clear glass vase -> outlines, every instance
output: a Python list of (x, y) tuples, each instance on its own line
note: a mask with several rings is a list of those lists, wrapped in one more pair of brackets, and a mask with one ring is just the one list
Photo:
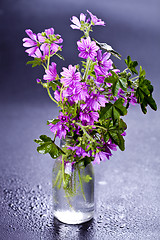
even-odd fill
[(53, 207), (54, 217), (60, 221), (64, 223), (71, 224), (79, 224), (83, 223), (92, 219), (94, 215), (94, 172), (93, 168), (92, 163), (89, 164), (85, 167), (81, 164), (72, 165), (71, 163), (64, 164), (65, 182), (62, 176), (62, 157), (58, 157), (55, 161), (53, 168)]

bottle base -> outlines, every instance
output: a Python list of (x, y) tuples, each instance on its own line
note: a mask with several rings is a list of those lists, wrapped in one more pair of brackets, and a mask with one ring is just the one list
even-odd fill
[(68, 210), (64, 211), (60, 211), (56, 210), (58, 211), (54, 211), (54, 217), (58, 219), (60, 221), (67, 224), (80, 224), (88, 221), (92, 219), (94, 215), (94, 211), (83, 213), (85, 212), (76, 211), (78, 212), (74, 211), (70, 211)]

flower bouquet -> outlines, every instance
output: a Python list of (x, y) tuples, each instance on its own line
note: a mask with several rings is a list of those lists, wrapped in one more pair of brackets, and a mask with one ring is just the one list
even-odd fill
[[(72, 29), (77, 29), (83, 32), (81, 39), (77, 41), (77, 45), (79, 52), (78, 56), (82, 59), (81, 63), (73, 66), (63, 67), (60, 74), (57, 73), (55, 62), (57, 57), (64, 60), (63, 56), (59, 53), (63, 50), (62, 44), (63, 40), (61, 35), (55, 33), (53, 28), (47, 29), (44, 32), (36, 34), (29, 29), (26, 30), (28, 37), (23, 39), (23, 46), (29, 48), (25, 51), (34, 59), (26, 64), (32, 64), (32, 67), (42, 66), (45, 72), (42, 79), (37, 78), (37, 83), (41, 85), (47, 92), (50, 98), (59, 108), (59, 116), (55, 119), (48, 120), (47, 123), (54, 136), (53, 140), (44, 134), (34, 141), (38, 144), (37, 151), (42, 154), (49, 153), (51, 157), (58, 160), (53, 172), (53, 188), (56, 189), (55, 198), (58, 196), (58, 190), (63, 191), (64, 197), (72, 210), (76, 208), (81, 194), (84, 202), (88, 202), (87, 207), (93, 212), (93, 197), (88, 197), (86, 193), (90, 191), (84, 184), (89, 184), (93, 191), (93, 183), (94, 178), (92, 168), (86, 173), (86, 169), (93, 164), (97, 164), (111, 157), (112, 151), (116, 151), (118, 146), (121, 151), (125, 151), (125, 144), (124, 137), (126, 133), (127, 126), (122, 117), (128, 113), (128, 108), (132, 105), (139, 104), (144, 114), (147, 112), (147, 104), (154, 110), (158, 108), (152, 96), (153, 88), (150, 81), (146, 79), (146, 74), (144, 69), (140, 65), (139, 72), (136, 68), (138, 65), (137, 61), (132, 61), (130, 55), (125, 59), (126, 69), (121, 71), (116, 67), (110, 57), (113, 56), (121, 60), (120, 54), (114, 50), (111, 46), (106, 43), (101, 43), (90, 37), (90, 33), (95, 25), (105, 26), (105, 22), (98, 18), (87, 10), (89, 17), (82, 13), (80, 15), (80, 19), (74, 16), (71, 19), (72, 24), (70, 25)], [(61, 141), (61, 147), (55, 143), (57, 136)], [(76, 203), (74, 207), (72, 200), (76, 196)], [(89, 220), (92, 216), (91, 214), (87, 219)], [(61, 207), (65, 205), (62, 201)], [(52, 57), (55, 61), (50, 61)]]

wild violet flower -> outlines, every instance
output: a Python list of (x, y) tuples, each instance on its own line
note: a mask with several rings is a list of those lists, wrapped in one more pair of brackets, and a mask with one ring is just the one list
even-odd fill
[(106, 151), (108, 150), (106, 149), (114, 150), (112, 151), (117, 151), (117, 145), (113, 143), (112, 144), (112, 140), (110, 138), (107, 142), (106, 144), (104, 140), (103, 139), (104, 144), (105, 145), (103, 145)]
[(76, 66), (69, 65), (68, 69), (64, 67), (62, 68), (63, 70), (63, 72), (59, 73), (64, 77), (62, 78), (61, 79), (61, 84), (62, 82), (65, 87), (70, 85), (76, 82), (79, 82), (81, 80), (80, 75), (80, 73), (78, 72), (76, 72)]
[(63, 115), (63, 113), (61, 112), (58, 118), (59, 118), (60, 121), (59, 121), (55, 124), (50, 123), (49, 126), (50, 126), (50, 130), (56, 134), (60, 139), (65, 138), (67, 134), (67, 131), (69, 131), (69, 129), (67, 125), (69, 118), (68, 116)]
[(83, 157), (88, 156), (89, 158), (89, 153), (87, 153), (82, 147), (74, 146), (76, 147), (68, 146), (67, 147), (67, 148), (73, 150), (71, 151), (75, 151), (76, 155), (81, 157), (82, 155)]
[(100, 107), (105, 107), (105, 104), (108, 102), (105, 96), (99, 93), (95, 94), (97, 93), (93, 93), (91, 98), (90, 99), (89, 103), (88, 101), (88, 106), (91, 111), (91, 109), (95, 111), (101, 110), (100, 109)]
[(61, 122), (56, 123), (58, 124), (52, 125), (54, 124), (49, 124), (51, 132), (52, 131), (54, 134), (57, 134), (55, 135), (61, 139), (66, 137), (67, 133), (68, 130), (69, 132), (69, 129), (66, 125), (61, 123)]
[(50, 67), (49, 65), (49, 70), (45, 70), (45, 74), (46, 73), (43, 77), (44, 80), (49, 81), (54, 81), (55, 80), (57, 76), (56, 63), (52, 62), (51, 65)]
[(101, 92), (97, 93), (92, 92), (89, 97), (88, 99), (87, 97), (86, 103), (81, 105), (81, 109), (83, 109), (87, 108), (91, 111), (97, 111), (101, 108), (99, 107), (104, 107), (105, 105), (108, 101), (104, 95), (103, 95), (99, 93)]
[(117, 151), (117, 147), (116, 145), (112, 143), (112, 142), (110, 138), (106, 144), (102, 138), (103, 146), (101, 150), (98, 146), (98, 151), (96, 152), (95, 157), (93, 163), (93, 164), (98, 163), (99, 165), (100, 161), (106, 161), (107, 158), (109, 161), (109, 159), (112, 155), (111, 150), (113, 151)]
[(48, 28), (50, 29), (45, 29), (45, 32), (39, 33), (37, 34), (39, 42), (42, 43), (48, 42), (48, 39), (50, 43), (55, 43), (59, 44), (63, 42), (63, 38), (62, 40), (61, 35), (57, 34), (54, 33), (54, 29), (52, 28)]
[(90, 111), (86, 109), (80, 112), (80, 119), (82, 123), (82, 125), (94, 125), (94, 122), (97, 122), (99, 117), (99, 113), (98, 112)]
[(95, 65), (95, 70), (100, 74), (98, 75), (102, 75), (106, 76), (107, 75), (109, 70), (113, 69), (112, 63), (113, 65), (113, 63), (111, 59), (109, 59), (111, 55), (110, 53), (106, 52), (102, 55), (102, 51), (100, 50), (98, 50), (97, 55), (97, 65)]
[(75, 16), (74, 16), (70, 19), (73, 24), (72, 24), (69, 26), (73, 29), (79, 29), (80, 31), (82, 21), (84, 24), (86, 20), (86, 16), (82, 13), (80, 15), (80, 20)]
[(78, 41), (77, 44), (78, 45), (78, 49), (80, 52), (78, 56), (85, 59), (89, 58), (93, 60), (96, 55), (97, 57), (97, 51), (99, 48), (93, 40), (92, 42), (89, 36), (87, 39), (81, 39), (81, 41)]
[(113, 154), (109, 153), (108, 153), (101, 151), (99, 153), (98, 151), (95, 155), (95, 157), (93, 163), (94, 164), (100, 164), (101, 161), (106, 161), (106, 158), (110, 159), (108, 158)]
[[(132, 91), (129, 97), (129, 103), (133, 105), (134, 107), (137, 102), (137, 98), (136, 98), (134, 93)], [(133, 89), (133, 91), (134, 91), (134, 90)]]
[(87, 101), (85, 100), (89, 97), (88, 88), (87, 84), (84, 82), (78, 82), (75, 84), (75, 88), (73, 90), (73, 96), (74, 102), (78, 103), (78, 101), (82, 101), (80, 100)]
[(47, 43), (43, 43), (45, 44), (42, 44), (40, 48), (42, 52), (43, 51), (45, 56), (46, 54), (48, 57), (49, 53), (49, 51), (51, 55), (55, 53), (60, 49), (59, 45), (58, 45), (54, 43), (53, 43), (49, 45)]
[(30, 38), (23, 38), (23, 43), (24, 41), (23, 46), (26, 47), (30, 47), (24, 52), (27, 52), (29, 56), (33, 57), (37, 57), (36, 56), (37, 51), (39, 51), (38, 43), (38, 39), (36, 34), (31, 31), (33, 30), (27, 29), (25, 31)]
[(87, 9), (87, 11), (89, 14), (91, 18), (91, 22), (92, 21), (94, 25), (100, 25), (105, 26), (105, 22), (100, 19), (99, 19), (89, 11)]
[[(49, 29), (46, 29), (44, 33), (39, 33), (36, 35), (37, 34), (33, 33), (31, 29), (27, 29), (26, 31), (27, 35), (31, 38), (24, 38), (23, 41), (24, 42), (23, 45), (25, 47), (30, 47), (25, 51), (27, 52), (29, 56), (36, 58), (41, 58), (42, 60), (45, 59), (46, 54), (48, 56), (50, 50), (50, 54), (53, 54), (63, 47), (58, 45), (58, 44), (63, 42), (63, 40), (59, 34), (54, 34), (54, 29), (52, 28)], [(49, 40), (48, 44), (47, 42), (46, 44), (46, 40)]]

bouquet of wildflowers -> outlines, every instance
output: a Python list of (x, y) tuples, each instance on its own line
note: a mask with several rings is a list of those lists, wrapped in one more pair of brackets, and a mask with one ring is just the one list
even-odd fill
[[(26, 30), (28, 37), (23, 39), (23, 46), (29, 48), (25, 51), (34, 59), (26, 64), (32, 64), (32, 67), (42, 66), (45, 72), (42, 78), (37, 78), (37, 83), (43, 86), (47, 91), (50, 98), (59, 108), (59, 116), (55, 119), (48, 120), (47, 124), (54, 135), (53, 139), (44, 135), (34, 141), (39, 144), (37, 151), (43, 154), (49, 153), (52, 158), (56, 158), (62, 155), (61, 166), (61, 171), (56, 181), (62, 182), (66, 188), (70, 174), (73, 168), (80, 166), (86, 167), (91, 162), (95, 164), (110, 158), (112, 154), (112, 151), (116, 151), (118, 146), (121, 151), (125, 150), (124, 138), (127, 126), (122, 117), (127, 114), (129, 106), (139, 104), (143, 113), (147, 113), (147, 104), (154, 110), (158, 109), (152, 96), (153, 88), (150, 81), (145, 78), (145, 70), (140, 66), (139, 71), (135, 70), (138, 64), (137, 61), (132, 61), (130, 56), (125, 59), (126, 69), (121, 71), (116, 67), (111, 59), (111, 55), (120, 59), (120, 54), (115, 51), (111, 46), (106, 43), (101, 43), (90, 37), (90, 33), (95, 25), (105, 26), (105, 23), (87, 10), (89, 17), (81, 13), (79, 19), (74, 16), (71, 19), (72, 24), (70, 25), (72, 29), (77, 29), (83, 32), (83, 35), (77, 43), (80, 58), (82, 59), (81, 63), (73, 66), (63, 67), (59, 75), (56, 69), (56, 58), (64, 59), (60, 53), (62, 50), (62, 44), (63, 40), (61, 35), (55, 33), (53, 28), (47, 29), (44, 32), (36, 34), (29, 29)], [(55, 144), (56, 137), (65, 140), (65, 145), (62, 149)], [(89, 181), (88, 175), (85, 181)]]

